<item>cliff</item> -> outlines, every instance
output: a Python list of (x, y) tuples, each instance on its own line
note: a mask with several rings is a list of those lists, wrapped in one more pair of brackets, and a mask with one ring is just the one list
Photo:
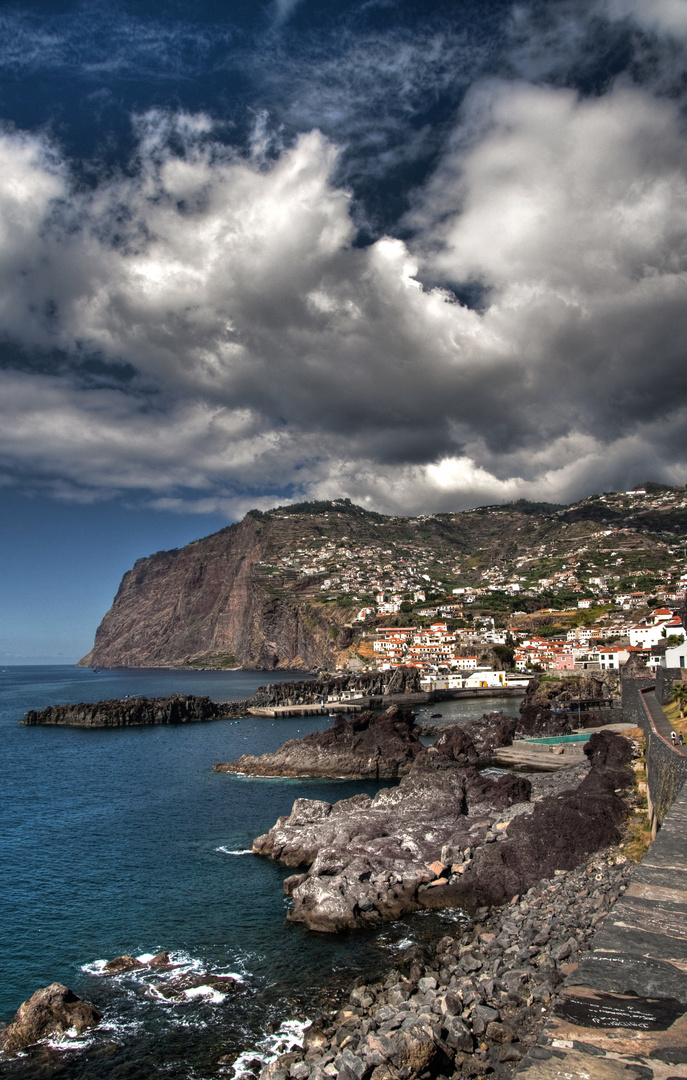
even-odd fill
[[(609, 523), (603, 514), (613, 514), (612, 525), (623, 533), (612, 541), (627, 563), (641, 565), (649, 556), (653, 567), (669, 566), (671, 558), (666, 537), (674, 543), (675, 509), (642, 513), (636, 499), (624, 498), (622, 512), (593, 499), (564, 510), (553, 505), (520, 503), (418, 518), (390, 517), (366, 511), (345, 500), (280, 507), (267, 512), (252, 511), (240, 522), (177, 550), (163, 551), (139, 560), (123, 578), (111, 608), (98, 628), (93, 649), (79, 665), (110, 667), (196, 667), (311, 670), (339, 667), (357, 671), (374, 658), (371, 643), (361, 639), (357, 614), (380, 591), (408, 600), (427, 593), (427, 601), (444, 601), (456, 584), (484, 587), (486, 580), (507, 581), (526, 565), (529, 583), (536, 586), (542, 575), (554, 573), (561, 560), (584, 551), (588, 567), (605, 574), (610, 563), (598, 521)], [(555, 622), (555, 614), (541, 612), (542, 594), (523, 591), (516, 597), (487, 595), (463, 614), (470, 620), (480, 609), (504, 619), (514, 609), (537, 624)], [(412, 619), (407, 606), (391, 620)], [(562, 606), (564, 601), (551, 596), (545, 602)], [(670, 488), (673, 503), (684, 494)]]
[(93, 650), (79, 662), (79, 666), (124, 667), (165, 667), (181, 665), (262, 669), (315, 669), (335, 664), (341, 646), (350, 650), (352, 635), (344, 626), (352, 616), (349, 608), (317, 603), (298, 580), (274, 579), (270, 565), (285, 545), (296, 545), (303, 528), (297, 519), (278, 520), (249, 514), (243, 521), (176, 551), (161, 552), (139, 560), (124, 576), (112, 606), (97, 631)]

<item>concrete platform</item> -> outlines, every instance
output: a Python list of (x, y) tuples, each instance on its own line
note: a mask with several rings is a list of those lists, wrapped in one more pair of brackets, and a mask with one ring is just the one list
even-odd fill
[(304, 716), (324, 716), (334, 713), (358, 713), (368, 706), (357, 702), (331, 703), (324, 706), (307, 704), (286, 706), (249, 708), (248, 713), (253, 716), (271, 718), (282, 718)]
[[(535, 743), (529, 740), (517, 740), (509, 747), (503, 747), (495, 751), (492, 760), (495, 765), (511, 768), (523, 768), (547, 771), (555, 771), (573, 767), (586, 761), (583, 748), (585, 743), (578, 744), (572, 743), (554, 745)], [(606, 730), (620, 734), (624, 731), (631, 729), (633, 725), (629, 723), (618, 722), (604, 725), (590, 729), (578, 729), (575, 734)]]

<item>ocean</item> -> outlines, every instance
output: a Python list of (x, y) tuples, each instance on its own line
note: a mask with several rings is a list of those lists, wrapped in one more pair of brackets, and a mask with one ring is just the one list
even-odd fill
[[(329, 936), (286, 923), (282, 880), (292, 871), (250, 853), (252, 838), (264, 832), (301, 797), (335, 800), (363, 791), (373, 794), (387, 782), (247, 778), (212, 772), (213, 763), (268, 750), (334, 722), (324, 717), (271, 720), (251, 717), (178, 726), (91, 730), (19, 726), (23, 713), (52, 704), (187, 692), (225, 701), (246, 698), (270, 678), (263, 672), (93, 671), (62, 666), (0, 668), (0, 726), (3, 750), (0, 795), (0, 916), (1, 939), (0, 1020), (9, 1021), (19, 1004), (40, 987), (59, 980), (104, 1011), (104, 1022), (90, 1037), (66, 1039), (3, 1066), (9, 1075), (26, 1079), (56, 1073), (64, 1078), (204, 1078), (249, 1076), (257, 1063), (286, 1048), (318, 1006), (322, 990), (350, 984), (350, 979), (390, 967), (399, 948), (462, 917), (460, 912), (416, 916), (373, 932)], [(243, 980), (238, 991), (225, 996), (209, 984), (178, 1001), (169, 1001), (156, 989), (168, 976), (148, 972), (110, 976), (101, 974), (102, 962), (124, 953), (140, 956), (168, 949), (181, 970), (210, 976), (231, 973)], [(442, 702), (443, 718), (468, 719), (491, 707), (513, 708), (513, 701)]]

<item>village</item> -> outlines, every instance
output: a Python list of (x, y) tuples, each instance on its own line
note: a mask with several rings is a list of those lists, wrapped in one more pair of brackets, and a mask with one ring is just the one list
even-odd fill
[[(518, 537), (506, 555), (490, 544), (461, 553), (424, 541), (423, 526), (430, 518), (404, 519), (415, 527), (418, 540), (394, 532), (394, 518), (379, 526), (383, 539), (303, 535), (297, 546), (283, 553), (271, 572), (299, 580), (301, 592), (321, 605), (334, 604), (347, 610), (358, 641), (355, 654), (345, 666), (349, 669), (390, 671), (404, 665), (421, 670), (425, 689), (478, 688), (519, 685), (535, 672), (614, 671), (634, 655), (651, 669), (665, 662), (666, 650), (677, 647), (686, 637), (682, 613), (687, 592), (687, 548), (665, 529), (651, 533), (634, 525), (635, 514), (678, 513), (687, 507), (685, 490), (649, 485), (632, 491), (594, 496), (578, 505), (580, 520), (565, 516), (547, 536)], [(463, 513), (499, 523), (505, 508), (496, 506)]]

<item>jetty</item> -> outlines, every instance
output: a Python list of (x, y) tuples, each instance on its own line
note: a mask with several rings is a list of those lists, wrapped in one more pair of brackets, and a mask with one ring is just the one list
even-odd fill
[(334, 702), (323, 705), (319, 704), (301, 704), (267, 707), (252, 707), (247, 710), (249, 715), (268, 718), (286, 718), (304, 716), (319, 716), (337, 713), (359, 713), (369, 706), (363, 704), (359, 701), (354, 702)]

